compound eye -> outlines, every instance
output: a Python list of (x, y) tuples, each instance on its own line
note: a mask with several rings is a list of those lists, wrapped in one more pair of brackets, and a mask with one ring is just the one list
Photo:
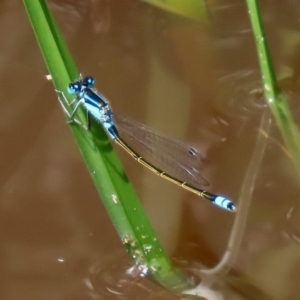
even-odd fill
[(68, 86), (67, 90), (69, 94), (73, 94), (79, 92), (81, 89), (81, 84), (78, 82), (74, 82), (76, 83), (70, 83)]
[(83, 81), (83, 85), (88, 86), (86, 87), (90, 87), (93, 86), (95, 83), (95, 79), (93, 77), (89, 76), (88, 76), (84, 78)]

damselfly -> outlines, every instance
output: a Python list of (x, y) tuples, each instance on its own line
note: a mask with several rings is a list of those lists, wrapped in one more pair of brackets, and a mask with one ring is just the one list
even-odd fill
[[(151, 128), (133, 121), (125, 117), (113, 113), (110, 105), (106, 98), (99, 93), (93, 88), (95, 81), (93, 77), (89, 76), (69, 84), (68, 89), (68, 94), (76, 94), (76, 98), (69, 103), (65, 98), (65, 103), (61, 103), (65, 112), (72, 121), (76, 120), (75, 117), (78, 108), (82, 106), (86, 109), (87, 113), (88, 122), (87, 126), (81, 125), (87, 128), (90, 128), (90, 115), (102, 124), (110, 138), (122, 148), (139, 163), (162, 178), (179, 186), (208, 200), (222, 208), (232, 212), (236, 211), (236, 206), (232, 201), (222, 196), (210, 193), (201, 188), (209, 184), (202, 176), (197, 165), (201, 165), (204, 157), (193, 148), (189, 147), (182, 143), (165, 135), (155, 131)], [(148, 154), (148, 159), (143, 158), (134, 148), (128, 145), (134, 143), (143, 150), (140, 150)], [(70, 115), (64, 105), (75, 105), (73, 111)], [(161, 166), (158, 168), (150, 161), (151, 159)], [(77, 120), (76, 123), (81, 123)]]

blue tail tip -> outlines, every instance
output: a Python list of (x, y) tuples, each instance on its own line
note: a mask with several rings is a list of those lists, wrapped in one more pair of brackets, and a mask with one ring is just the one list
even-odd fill
[(226, 198), (221, 196), (217, 196), (214, 200), (213, 203), (229, 211), (234, 212), (238, 209), (237, 208), (235, 204), (230, 200)]

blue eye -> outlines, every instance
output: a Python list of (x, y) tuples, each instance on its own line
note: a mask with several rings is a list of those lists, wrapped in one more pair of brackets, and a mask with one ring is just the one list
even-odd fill
[(81, 84), (77, 82), (73, 83), (70, 83), (67, 89), (67, 90), (69, 94), (73, 94), (79, 92), (81, 89)]
[(83, 81), (83, 85), (87, 86), (88, 87), (94, 86), (95, 82), (95, 79), (93, 77), (89, 76), (88, 76), (84, 78)]

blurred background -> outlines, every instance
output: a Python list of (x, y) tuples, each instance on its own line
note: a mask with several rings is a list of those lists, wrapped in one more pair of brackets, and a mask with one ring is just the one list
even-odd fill
[[(226, 196), (243, 208), (236, 215), (222, 210), (207, 201), (182, 190), (150, 173), (117, 148), (123, 164), (165, 248), (176, 264), (198, 281), (202, 276), (200, 269), (214, 270), (228, 249), (229, 241), (236, 246), (226, 277), (213, 270), (209, 280), (210, 291), (202, 290), (200, 294), (209, 299), (299, 299), (300, 259), (300, 199), (299, 178), (275, 124), (263, 99), (255, 46), (245, 2), (236, 0), (202, 1), (197, 15), (177, 14), (153, 5), (152, 1), (120, 0), (60, 1), (47, 1), (61, 29), (76, 63), (83, 75), (90, 75), (96, 77), (97, 89), (109, 99), (114, 110), (192, 146), (208, 158), (200, 171), (210, 184), (208, 191)], [(76, 147), (51, 82), (46, 80), (47, 71), (21, 0), (2, 0), (0, 4), (0, 67), (1, 107), (0, 128), (1, 132), (0, 207), (0, 299), (52, 299), (181, 299), (144, 278), (134, 277), (126, 272), (132, 264), (107, 215)], [(266, 0), (260, 3), (271, 53), (282, 88), (288, 94), (294, 118), (299, 122), (299, 84), (300, 8), (297, 1), (291, 0), (284, 1)], [(237, 215), (241, 220), (233, 226)]]

